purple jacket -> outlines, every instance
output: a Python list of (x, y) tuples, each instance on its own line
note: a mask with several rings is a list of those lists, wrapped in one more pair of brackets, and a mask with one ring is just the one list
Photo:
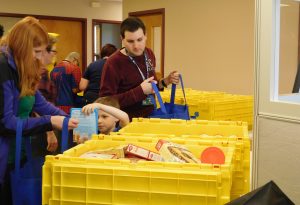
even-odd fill
[[(16, 134), (17, 116), (19, 96), (18, 81), (19, 83), (18, 75), (15, 63), (12, 54), (2, 53), (0, 52), (0, 119), (0, 185), (3, 181), (3, 179), (5, 172), (7, 163), (9, 148), (9, 144), (11, 140)], [(37, 134), (52, 130), (52, 125), (50, 119), (52, 115), (61, 115), (66, 116), (66, 113), (60, 110), (50, 103), (46, 101), (38, 90), (35, 95), (35, 103), (32, 110), (41, 115), (41, 117), (31, 117), (24, 120), (23, 127), (23, 136), (28, 136)]]

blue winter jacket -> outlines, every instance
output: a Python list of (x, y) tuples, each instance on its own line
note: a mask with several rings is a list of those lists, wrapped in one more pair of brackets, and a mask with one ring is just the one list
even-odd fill
[[(0, 186), (3, 182), (3, 178), (5, 173), (7, 163), (9, 148), (9, 144), (12, 138), (14, 138), (16, 134), (17, 116), (19, 96), (20, 94), (18, 87), (19, 80), (15, 62), (13, 56), (10, 54), (0, 52)], [(28, 136), (42, 133), (53, 129), (50, 118), (51, 118), (51, 115), (61, 115), (66, 116), (66, 113), (60, 110), (50, 103), (46, 101), (38, 90), (35, 95), (35, 103), (32, 110), (41, 115), (41, 117), (31, 117), (24, 120), (23, 127), (23, 136)]]

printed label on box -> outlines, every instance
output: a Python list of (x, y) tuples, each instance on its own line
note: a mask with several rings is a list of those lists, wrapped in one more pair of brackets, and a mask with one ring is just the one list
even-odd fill
[(94, 112), (86, 116), (85, 114), (81, 112), (81, 108), (72, 108), (71, 111), (71, 117), (79, 120), (79, 122), (78, 127), (73, 130), (73, 141), (79, 143), (81, 143), (91, 138), (92, 134), (98, 134), (98, 111), (97, 109), (93, 111)]
[(161, 154), (156, 153), (141, 147), (131, 144), (129, 144), (126, 150), (126, 152), (134, 155), (148, 160), (157, 161), (164, 161), (164, 159), (159, 155)]

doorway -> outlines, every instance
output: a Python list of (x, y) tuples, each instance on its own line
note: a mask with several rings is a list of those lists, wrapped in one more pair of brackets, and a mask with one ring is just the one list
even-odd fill
[(121, 22), (119, 21), (115, 21), (99, 20), (93, 19), (92, 22), (92, 61), (94, 61), (100, 58), (100, 48), (102, 48), (105, 44), (109, 43), (114, 45), (118, 48), (122, 47), (120, 35), (120, 26)]
[(132, 16), (140, 18), (144, 23), (146, 28), (147, 41), (146, 46), (151, 49), (154, 53), (156, 58), (156, 74), (158, 79), (159, 79), (164, 77), (164, 50), (165, 22), (165, 10), (164, 8), (162, 9), (148, 10), (144, 11), (132, 12), (129, 13), (129, 16)]

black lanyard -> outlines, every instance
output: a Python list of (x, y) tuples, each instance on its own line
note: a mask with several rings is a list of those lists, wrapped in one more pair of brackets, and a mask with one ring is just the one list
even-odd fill
[(151, 62), (150, 64), (148, 56), (145, 50), (144, 53), (143, 51), (146, 67), (146, 72), (147, 70), (146, 74), (147, 74), (146, 78), (145, 77), (140, 68), (132, 56), (129, 55), (127, 50), (125, 47), (125, 51), (131, 61), (137, 68), (143, 80), (147, 79), (148, 77), (149, 79), (149, 73), (152, 69)]

